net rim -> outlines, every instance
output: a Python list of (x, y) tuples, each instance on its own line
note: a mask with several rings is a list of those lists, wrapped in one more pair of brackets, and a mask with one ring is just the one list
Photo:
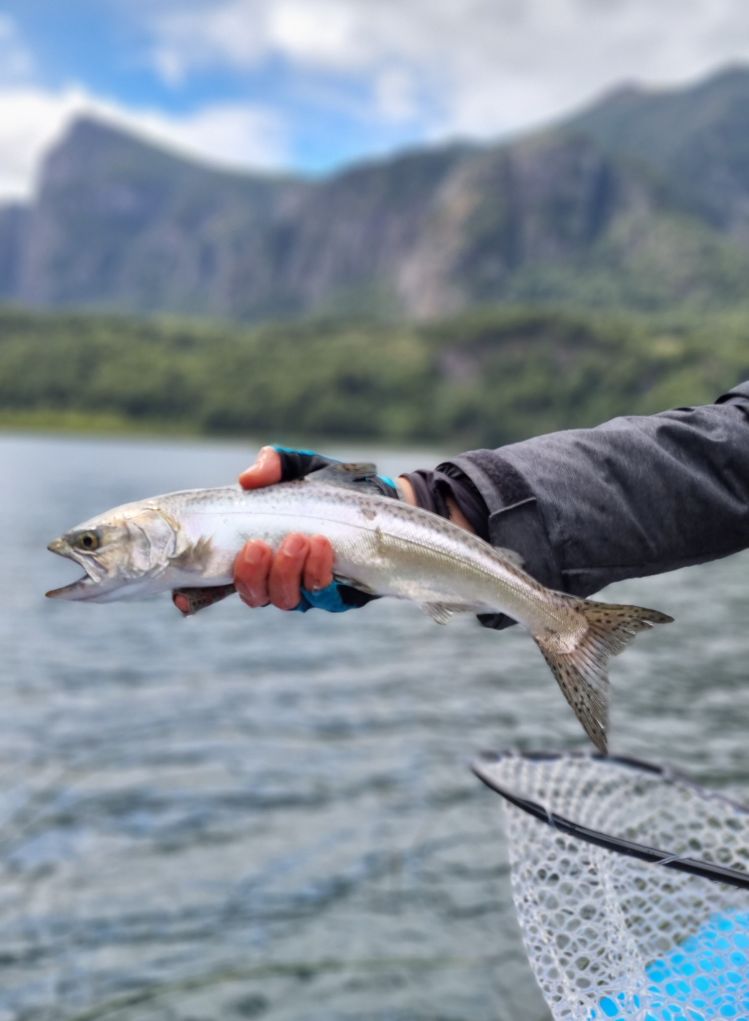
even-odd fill
[[(677, 770), (633, 757), (604, 755), (599, 753), (572, 752), (568, 753), (505, 751), (501, 752), (482, 751), (470, 764), (472, 772), (487, 787), (511, 804), (559, 831), (593, 845), (656, 865), (744, 889), (749, 889), (749, 873), (696, 858), (678, 856), (667, 851), (590, 828), (549, 810), (538, 802), (518, 795), (488, 774), (487, 767), (511, 758), (534, 762), (550, 762), (568, 758), (584, 761), (602, 761), (660, 777), (667, 783), (684, 785), (705, 796), (705, 788)], [(749, 815), (749, 807), (718, 792), (708, 791), (709, 799), (719, 801), (745, 815)]]

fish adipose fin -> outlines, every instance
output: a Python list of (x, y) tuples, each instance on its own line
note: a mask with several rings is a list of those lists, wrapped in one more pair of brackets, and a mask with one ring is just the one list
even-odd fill
[(563, 692), (586, 732), (601, 753), (607, 754), (607, 731), (609, 694), (608, 661), (611, 656), (619, 654), (638, 632), (652, 628), (655, 624), (672, 622), (673, 618), (657, 611), (630, 605), (607, 604), (568, 597), (587, 625), (582, 634), (573, 637), (550, 630), (534, 637)]
[(494, 547), (496, 553), (513, 564), (518, 567), (523, 568), (525, 561), (521, 554), (520, 554), (514, 550), (503, 547)]

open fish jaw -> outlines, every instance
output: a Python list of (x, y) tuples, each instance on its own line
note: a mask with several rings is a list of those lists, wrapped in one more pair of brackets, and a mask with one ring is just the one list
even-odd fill
[(48, 591), (44, 594), (49, 598), (85, 599), (95, 594), (99, 579), (93, 574), (93, 564), (76, 555), (67, 542), (62, 538), (58, 538), (49, 543), (47, 547), (49, 551), (72, 561), (85, 570), (82, 577), (66, 585)]

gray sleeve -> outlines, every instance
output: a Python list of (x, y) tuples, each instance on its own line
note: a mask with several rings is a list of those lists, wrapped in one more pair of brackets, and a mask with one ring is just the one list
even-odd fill
[(460, 468), (480, 491), (489, 511), (489, 532), (492, 544), (515, 549), (525, 558), (527, 571), (549, 586), (579, 595), (588, 595), (617, 580), (663, 572), (725, 556), (749, 547), (749, 380), (730, 391), (708, 406), (679, 408), (650, 416), (616, 418), (597, 427), (552, 433), (493, 450), (474, 450), (447, 462)]

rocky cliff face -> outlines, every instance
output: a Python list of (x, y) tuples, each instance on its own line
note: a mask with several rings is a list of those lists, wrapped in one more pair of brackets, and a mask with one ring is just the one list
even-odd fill
[[(50, 154), (43, 167), (38, 197), (30, 210), (22, 253), (19, 298), (32, 306), (90, 305), (147, 311), (167, 309), (223, 315), (233, 303), (237, 263), (240, 255), (251, 264), (253, 253), (261, 255), (271, 226), (293, 204), (305, 185), (220, 173), (169, 155), (102, 124), (82, 119)], [(254, 270), (248, 284), (259, 298), (269, 292), (273, 275)]]
[(686, 208), (712, 225), (749, 244), (749, 71), (739, 68), (730, 68), (690, 88), (650, 91), (634, 88), (622, 89), (570, 121), (568, 128), (593, 139), (613, 155), (626, 157), (660, 176)]
[(635, 89), (623, 90), (554, 129), (510, 144), (487, 147), (447, 146), (357, 166), (321, 181), (231, 174), (189, 162), (95, 121), (79, 120), (44, 162), (38, 196), (30, 207), (0, 207), (0, 297), (39, 307), (78, 306), (142, 312), (171, 311), (249, 320), (310, 313), (381, 313), (415, 318), (439, 316), (481, 301), (554, 300), (653, 307), (686, 297), (710, 303), (742, 297), (749, 268), (749, 72), (733, 70), (690, 89), (653, 94)]

